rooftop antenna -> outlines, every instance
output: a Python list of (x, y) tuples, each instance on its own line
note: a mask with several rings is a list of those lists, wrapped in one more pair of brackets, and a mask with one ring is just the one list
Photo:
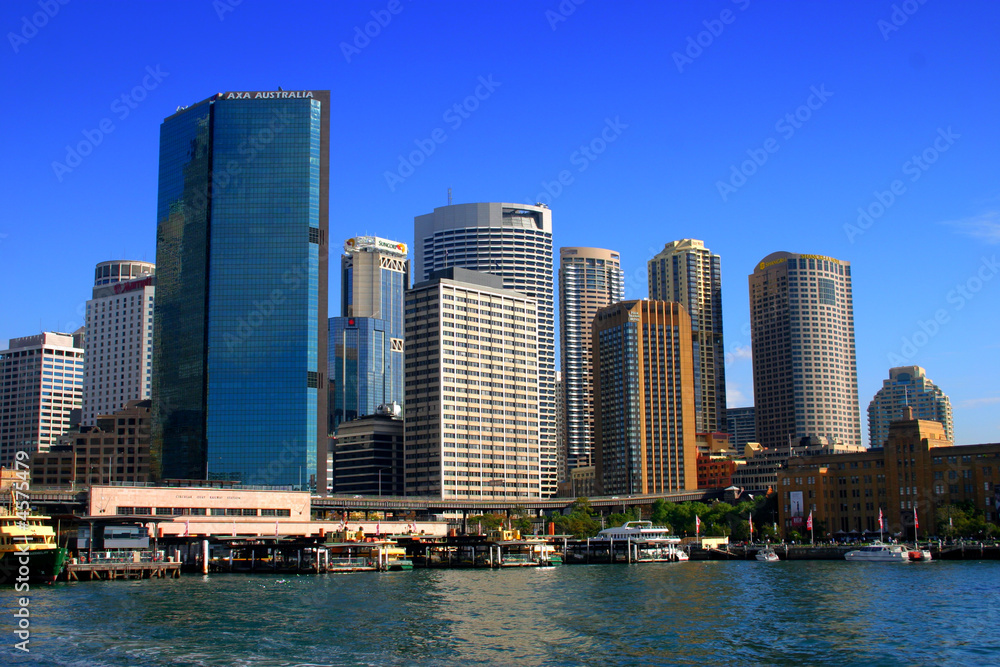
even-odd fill
[(448, 187), (448, 205), (451, 206), (452, 204), (452, 188)]

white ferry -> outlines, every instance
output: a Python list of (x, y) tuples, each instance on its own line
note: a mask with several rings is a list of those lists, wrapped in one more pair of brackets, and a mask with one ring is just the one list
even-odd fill
[(849, 561), (870, 562), (910, 562), (910, 556), (909, 551), (904, 545), (889, 545), (882, 543), (874, 543), (876, 544), (861, 547), (860, 549), (850, 551), (845, 554), (845, 560)]
[(653, 561), (686, 561), (690, 558), (685, 551), (679, 547), (681, 540), (678, 536), (672, 535), (667, 527), (661, 526), (654, 526), (651, 521), (629, 521), (621, 526), (601, 530), (594, 540), (619, 541), (630, 541), (638, 546), (638, 560)]

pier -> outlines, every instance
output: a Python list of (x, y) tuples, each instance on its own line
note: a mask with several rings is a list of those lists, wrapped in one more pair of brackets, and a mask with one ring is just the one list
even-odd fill
[(181, 573), (181, 564), (177, 562), (161, 562), (108, 562), (86, 563), (71, 563), (66, 565), (62, 576), (65, 581), (94, 580), (136, 579), (169, 578), (179, 578)]

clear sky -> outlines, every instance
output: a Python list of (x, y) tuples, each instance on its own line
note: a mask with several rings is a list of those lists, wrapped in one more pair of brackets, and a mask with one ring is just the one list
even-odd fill
[[(553, 210), (555, 246), (604, 246), (621, 251), (627, 272), (627, 297), (646, 297), (646, 261), (672, 239), (699, 238), (721, 256), (730, 407), (753, 404), (747, 277), (762, 258), (776, 250), (827, 255), (852, 262), (862, 429), (867, 436), (866, 406), (892, 365), (921, 365), (953, 400), (957, 443), (1000, 442), (1000, 178), (1000, 79), (1000, 3), (929, 0), (802, 3), (716, 0), (702, 3), (585, 1), (435, 2), (424, 0), (307, 3), (254, 0), (118, 3), (77, 0), (6, 0), (0, 7), (5, 92), (0, 114), (5, 131), (0, 178), (6, 195), (0, 230), (0, 339), (79, 327), (97, 262), (119, 258), (155, 260), (155, 217), (159, 124), (177, 108), (229, 90), (332, 90), (331, 247), (356, 234), (373, 234), (412, 244), (413, 217), (446, 204), (449, 186), (456, 202), (547, 202)], [(331, 275), (331, 314), (337, 311), (338, 280)]]

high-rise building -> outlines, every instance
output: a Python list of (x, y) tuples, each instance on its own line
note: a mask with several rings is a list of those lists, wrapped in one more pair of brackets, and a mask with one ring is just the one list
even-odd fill
[(397, 402), (379, 407), (375, 413), (343, 423), (334, 440), (332, 461), (334, 493), (371, 495), (401, 496), (404, 492), (404, 426), (401, 407)]
[(938, 421), (943, 425), (946, 439), (954, 443), (954, 438), (952, 409), (949, 397), (926, 376), (925, 368), (917, 366), (890, 368), (889, 379), (883, 381), (883, 386), (875, 395), (868, 407), (870, 446), (875, 447), (883, 446), (889, 435), (889, 425), (893, 422), (903, 419), (904, 410), (907, 405), (912, 409), (912, 419)]
[(730, 408), (726, 409), (726, 432), (729, 436), (731, 446), (741, 449), (749, 442), (757, 442), (755, 415), (755, 407)]
[(341, 261), (342, 304), (340, 317), (331, 318), (329, 324), (330, 376), (333, 386), (333, 398), (330, 413), (330, 430), (334, 433), (342, 422), (374, 414), (378, 405), (404, 402), (403, 372), (404, 368), (404, 293), (409, 285), (409, 265), (406, 244), (374, 237), (355, 237), (346, 241)]
[(787, 447), (789, 441), (812, 436), (824, 438), (832, 444), (861, 445), (851, 274), (851, 263), (824, 256), (775, 252), (764, 258), (749, 277), (756, 430), (759, 442), (765, 447)]
[(555, 365), (552, 228), (551, 212), (546, 206), (503, 203), (474, 203), (438, 207), (432, 213), (415, 217), (415, 281), (427, 280), (434, 271), (450, 267), (455, 267), (493, 274), (502, 277), (504, 288), (524, 294), (535, 302), (537, 313), (540, 464), (543, 497), (553, 497), (557, 491), (558, 461), (556, 446)]
[(82, 425), (93, 426), (98, 416), (111, 414), (119, 410), (130, 401), (149, 399), (151, 391), (154, 298), (155, 294), (155, 265), (147, 262), (124, 260), (100, 262), (96, 268), (92, 299), (87, 302), (84, 344), (84, 379), (82, 403)]
[(683, 306), (675, 302), (632, 300), (611, 305), (598, 311), (593, 327), (595, 434), (594, 452), (597, 490), (601, 495), (661, 493), (697, 489), (697, 454), (694, 403), (691, 322)]
[(504, 288), (501, 277), (455, 268), (430, 274), (432, 279), (415, 284), (406, 297), (406, 329), (405, 484), (406, 494), (444, 498), (538, 498), (541, 493), (539, 430), (538, 346), (535, 302), (524, 295)]
[(73, 421), (79, 422), (83, 387), (84, 352), (80, 338), (69, 333), (44, 332), (37, 335), (10, 339), (8, 349), (0, 352), (0, 377), (4, 381), (0, 390), (0, 465), (10, 466), (18, 451), (34, 452), (48, 450), (70, 427)]
[(702, 240), (683, 239), (667, 243), (662, 251), (648, 262), (649, 299), (677, 302), (683, 304), (691, 319), (694, 366), (696, 427), (699, 433), (720, 432), (726, 425), (726, 394), (721, 285), (721, 258), (706, 248)]
[(593, 430), (593, 394), (591, 349), (593, 320), (599, 309), (624, 299), (624, 279), (619, 252), (597, 248), (565, 247), (560, 249), (559, 292), (561, 370), (565, 396), (564, 469), (560, 469), (560, 480), (568, 480), (568, 471), (578, 466), (592, 464)]
[(167, 117), (161, 126), (157, 242), (157, 289), (154, 322), (152, 452), (156, 474), (165, 478), (224, 479), (250, 484), (326, 488), (327, 418), (327, 272), (330, 91), (222, 92)]

